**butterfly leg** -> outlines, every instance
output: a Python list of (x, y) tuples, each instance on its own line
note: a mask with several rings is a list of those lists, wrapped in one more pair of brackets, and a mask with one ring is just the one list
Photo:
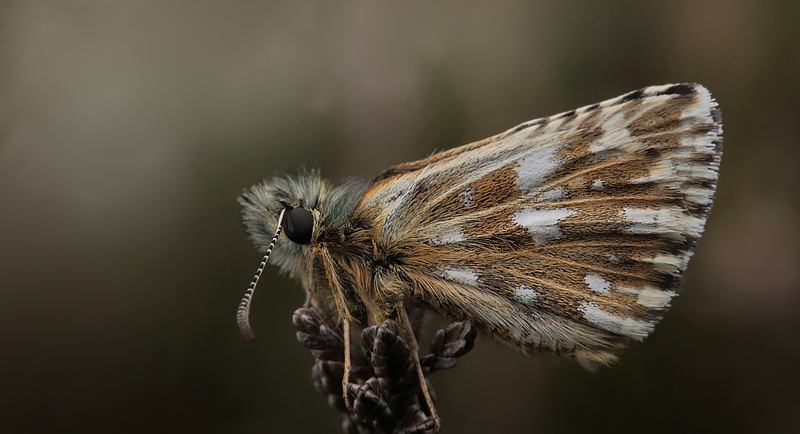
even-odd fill
[(353, 410), (348, 391), (349, 389), (351, 369), (352, 369), (350, 348), (351, 346), (350, 323), (353, 319), (347, 307), (347, 304), (336, 274), (332, 273), (333, 265), (330, 257), (327, 253), (327, 249), (323, 247), (321, 251), (326, 277), (330, 286), (338, 313), (339, 320), (342, 322), (344, 343), (344, 371), (342, 381), (343, 397), (345, 405), (348, 411), (352, 412)]
[[(348, 391), (349, 391), (350, 375), (352, 367), (351, 364), (350, 341), (350, 321), (347, 317), (343, 317), (344, 351), (344, 370), (342, 382), (343, 396), (344, 402), (347, 409), (352, 413), (353, 410)], [(348, 316), (349, 314), (345, 306), (345, 312)]]
[(339, 288), (332, 286), (333, 289), (334, 299), (343, 328), (344, 348), (344, 371), (342, 381), (343, 397), (346, 408), (352, 412), (352, 404), (350, 400), (348, 392), (351, 369), (352, 368), (350, 346), (351, 348), (350, 323), (352, 318), (344, 300), (344, 297)]
[(428, 389), (426, 380), (419, 359), (419, 346), (415, 337), (413, 329), (405, 307), (401, 304), (396, 305), (397, 322), (401, 329), (401, 334), (407, 342), (412, 347), (414, 361), (419, 380), (422, 393), (424, 397), (431, 416), (434, 420), (435, 432), (438, 432), (440, 425), (440, 420), (436, 411), (432, 398)]

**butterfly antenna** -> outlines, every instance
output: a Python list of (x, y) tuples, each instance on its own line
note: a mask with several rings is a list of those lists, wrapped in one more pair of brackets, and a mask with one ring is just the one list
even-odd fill
[(252, 298), (257, 284), (269, 259), (269, 257), (275, 245), (282, 230), (282, 225), (285, 208), (280, 214), (276, 231), (255, 275), (240, 303), (237, 313), (237, 324), (242, 334), (247, 338), (254, 341), (256, 339), (250, 326), (249, 315)]

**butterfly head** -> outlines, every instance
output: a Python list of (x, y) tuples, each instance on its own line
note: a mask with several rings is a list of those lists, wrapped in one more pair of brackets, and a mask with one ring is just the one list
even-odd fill
[(271, 261), (292, 275), (302, 258), (305, 250), (312, 244), (318, 231), (322, 205), (330, 189), (329, 183), (321, 178), (314, 171), (297, 177), (277, 177), (255, 185), (243, 193), (239, 199), (242, 209), (243, 220), (253, 242), (259, 250), (266, 252), (280, 225), (283, 234), (275, 243)]
[(314, 172), (297, 177), (282, 177), (262, 182), (245, 191), (239, 198), (242, 209), (244, 223), (253, 241), (259, 249), (266, 253), (239, 307), (237, 319), (241, 331), (247, 338), (254, 339), (249, 323), (249, 314), (250, 304), (255, 287), (267, 263), (270, 259), (285, 272), (297, 277), (305, 267), (305, 257), (319, 229), (321, 204), (331, 187)]
[(239, 198), (242, 209), (244, 223), (256, 247), (266, 253), (239, 307), (237, 318), (240, 329), (247, 338), (253, 338), (249, 323), (249, 310), (253, 292), (262, 272), (268, 261), (280, 267), (282, 271), (301, 281), (307, 271), (307, 262), (313, 247), (323, 232), (338, 232), (346, 223), (368, 186), (366, 183), (353, 180), (333, 188), (329, 182), (321, 178), (317, 172), (311, 171), (295, 177), (277, 177), (258, 184), (245, 191)]

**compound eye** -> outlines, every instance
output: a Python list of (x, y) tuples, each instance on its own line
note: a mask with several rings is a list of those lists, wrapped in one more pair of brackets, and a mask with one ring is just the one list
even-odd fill
[(308, 244), (311, 240), (313, 229), (313, 214), (304, 208), (300, 207), (295, 207), (285, 213), (283, 224), (286, 236), (295, 243), (300, 244)]

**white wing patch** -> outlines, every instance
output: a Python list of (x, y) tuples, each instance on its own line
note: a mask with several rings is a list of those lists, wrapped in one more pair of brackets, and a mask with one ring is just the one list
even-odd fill
[(584, 313), (584, 318), (589, 322), (603, 329), (638, 340), (642, 340), (655, 328), (653, 323), (641, 321), (631, 318), (619, 318), (601, 309), (595, 303), (582, 303), (579, 310)]
[(689, 251), (682, 255), (677, 256), (673, 255), (667, 255), (659, 254), (652, 258), (641, 258), (640, 261), (654, 264), (654, 269), (663, 273), (671, 273), (673, 274), (685, 269), (693, 253)]
[(590, 290), (603, 294), (608, 294), (611, 287), (611, 284), (605, 279), (601, 276), (597, 274), (590, 274), (585, 276), (585, 280), (590, 289)]
[(547, 190), (540, 194), (536, 196), (535, 201), (538, 202), (551, 202), (568, 197), (568, 190), (563, 187), (556, 187), (551, 189)]
[(637, 303), (648, 308), (655, 309), (665, 309), (670, 306), (671, 299), (677, 294), (673, 291), (665, 290), (661, 290), (649, 287), (644, 287), (633, 291), (634, 294), (638, 294)]
[(455, 243), (465, 241), (465, 236), (463, 232), (460, 228), (456, 227), (450, 227), (445, 229), (430, 240), (434, 245), (442, 245)]
[(447, 266), (440, 268), (440, 274), (445, 278), (449, 280), (471, 286), (478, 286), (479, 282), (478, 274), (468, 268)]
[(471, 188), (467, 188), (458, 194), (459, 198), (462, 202), (465, 208), (469, 208), (472, 204), (474, 199), (474, 193), (472, 189)]
[(677, 238), (685, 234), (694, 237), (699, 237), (702, 231), (706, 219), (703, 217), (694, 217), (690, 215), (686, 215), (681, 208), (672, 206), (658, 209), (642, 209), (625, 207), (619, 214), (627, 222), (631, 223), (627, 229), (630, 233), (641, 234), (655, 234), (670, 235)]
[(526, 156), (518, 161), (519, 165), (514, 169), (518, 175), (517, 181), (518, 187), (522, 192), (526, 192), (541, 185), (543, 180), (555, 172), (562, 164), (556, 156), (557, 153), (563, 146), (544, 146), (530, 151), (526, 155)]
[(527, 208), (516, 212), (511, 220), (528, 230), (538, 245), (543, 245), (552, 240), (560, 238), (563, 235), (558, 223), (564, 219), (577, 213), (577, 210), (558, 208), (560, 209), (547, 209)]
[(515, 299), (521, 302), (528, 304), (534, 303), (538, 300), (539, 294), (533, 289), (526, 285), (521, 285), (513, 289)]
[(618, 119), (622, 119), (624, 115), (618, 114), (609, 119), (610, 124), (604, 122), (604, 127), (609, 131), (590, 145), (590, 150), (596, 154), (612, 149), (620, 149), (627, 151), (632, 151), (639, 147), (638, 143), (623, 126), (620, 128), (613, 128)]
[(650, 170), (649, 175), (631, 179), (630, 182), (634, 184), (638, 184), (655, 182), (676, 183), (676, 184), (690, 180), (702, 180), (711, 181), (717, 179), (718, 173), (706, 166), (689, 162), (677, 160), (663, 160), (654, 165)]

